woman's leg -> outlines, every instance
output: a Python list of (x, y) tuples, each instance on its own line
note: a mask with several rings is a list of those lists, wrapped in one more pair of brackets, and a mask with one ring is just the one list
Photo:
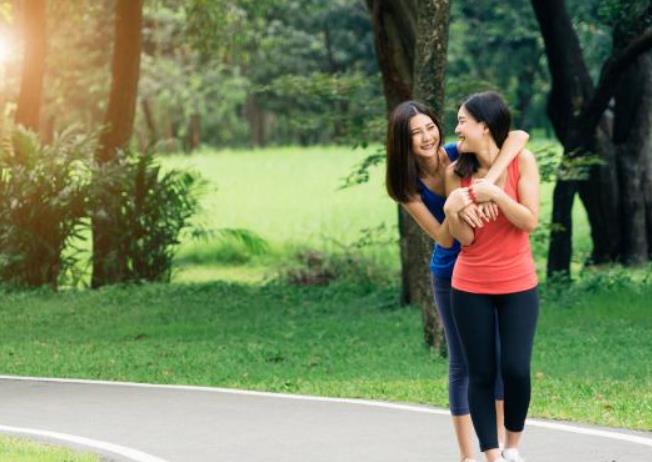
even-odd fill
[(468, 394), (470, 411), (475, 430), (480, 442), (481, 451), (494, 451), (498, 453), (495, 398), (495, 391), (497, 371), (496, 362), (496, 321), (495, 308), (492, 296), (470, 293), (452, 289), (452, 310), (455, 323), (461, 342), (469, 375), (469, 385)]
[(496, 422), (499, 446), (504, 448), (506, 440), (506, 434), (504, 424), (504, 387), (502, 377), (500, 362), (501, 353), (500, 352), (500, 338), (498, 330), (498, 322), (496, 319), (496, 339), (497, 373), (495, 388)]
[(461, 344), (454, 323), (451, 310), (451, 290), (450, 279), (433, 277), (433, 291), (437, 308), (444, 330), (447, 346), (449, 370), (448, 377), (448, 385), (449, 403), (455, 432), (461, 459), (474, 458), (474, 431), (469, 413), (468, 396), (468, 376), (463, 356)]
[(507, 430), (506, 449), (517, 447), (522, 433), (529, 406), (531, 392), (530, 365), (534, 338), (538, 315), (538, 293), (536, 288), (527, 291), (504, 295), (500, 296), (498, 302), (498, 318), (501, 346), (501, 363), (505, 392), (505, 426)]

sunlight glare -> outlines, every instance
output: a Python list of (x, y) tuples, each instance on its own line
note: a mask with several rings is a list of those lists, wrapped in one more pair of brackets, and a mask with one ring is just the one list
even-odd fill
[(9, 60), (13, 52), (13, 48), (12, 44), (9, 39), (6, 35), (0, 35), (0, 63), (4, 63)]

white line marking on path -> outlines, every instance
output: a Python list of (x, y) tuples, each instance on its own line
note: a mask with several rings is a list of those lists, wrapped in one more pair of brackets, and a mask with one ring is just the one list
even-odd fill
[(0, 432), (3, 433), (22, 436), (32, 436), (45, 438), (63, 442), (72, 443), (93, 450), (98, 450), (125, 457), (135, 462), (168, 462), (165, 460), (148, 454), (141, 451), (111, 443), (101, 441), (79, 436), (37, 429), (25, 428), (0, 425)]
[[(179, 390), (188, 391), (197, 391), (241, 395), (324, 402), (342, 403), (392, 409), (438, 415), (451, 415), (448, 410), (420, 406), (359, 399), (338, 398), (267, 392), (201, 386), (158, 384), (80, 379), (69, 379), (34, 377), (0, 375), (0, 380), (29, 381), (80, 384), (88, 384), (129, 387)], [(534, 419), (527, 419), (527, 425), (547, 429), (617, 440), (652, 447), (652, 438), (599, 429), (586, 428), (572, 425)]]

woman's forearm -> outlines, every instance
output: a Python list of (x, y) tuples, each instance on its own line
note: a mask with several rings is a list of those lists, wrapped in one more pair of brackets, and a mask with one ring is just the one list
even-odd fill
[(493, 163), (485, 178), (492, 183), (495, 183), (498, 179), (506, 170), (509, 165), (525, 147), (529, 139), (529, 135), (526, 131), (519, 130), (510, 131), (508, 136), (501, 148), (498, 156)]
[(516, 201), (505, 193), (504, 192), (495, 197), (495, 201), (507, 220), (520, 229), (531, 233), (536, 227), (538, 223), (538, 217), (534, 212), (524, 205)]
[(437, 234), (436, 241), (439, 244), (443, 247), (450, 248), (453, 244), (454, 238), (450, 230), (450, 221), (446, 217), (441, 225)]
[(453, 238), (449, 230), (449, 228), (445, 220), (441, 223), (433, 216), (421, 201), (415, 201), (401, 204), (419, 226), (428, 236), (439, 244), (445, 247), (450, 247), (453, 242)]
[(470, 245), (474, 241), (475, 237), (473, 229), (461, 218), (457, 212), (452, 212), (447, 215), (446, 220), (451, 236), (459, 241), (463, 245)]

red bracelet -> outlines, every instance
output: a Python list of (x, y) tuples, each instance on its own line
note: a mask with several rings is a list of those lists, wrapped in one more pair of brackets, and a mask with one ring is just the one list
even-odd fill
[(472, 202), (477, 204), (477, 197), (474, 192), (472, 186), (471, 186), (468, 188), (468, 192), (470, 197), (472, 201)]

